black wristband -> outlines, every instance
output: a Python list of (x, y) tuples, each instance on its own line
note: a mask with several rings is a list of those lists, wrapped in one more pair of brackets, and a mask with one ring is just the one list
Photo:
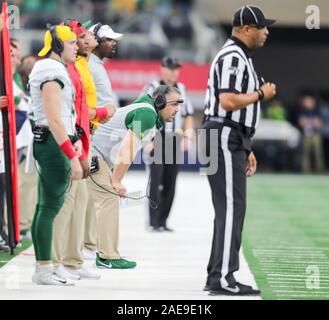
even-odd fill
[(80, 137), (77, 135), (73, 135), (75, 136), (71, 136), (70, 139), (72, 144), (75, 144), (79, 139), (80, 141)]
[(259, 101), (264, 99), (264, 93), (262, 89), (258, 89), (257, 92), (259, 96)]

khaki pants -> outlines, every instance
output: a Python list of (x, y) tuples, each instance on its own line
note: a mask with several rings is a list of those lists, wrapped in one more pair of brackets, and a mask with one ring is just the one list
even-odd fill
[[(87, 180), (88, 188), (95, 206), (97, 222), (97, 249), (102, 259), (119, 259), (120, 255), (118, 250), (119, 238), (119, 196), (114, 195), (104, 190), (95, 184), (90, 177)], [(100, 170), (92, 175), (95, 182), (104, 188), (116, 193), (111, 184), (111, 172), (105, 161), (98, 157)]]
[(310, 136), (304, 136), (303, 139), (303, 147), (302, 162), (302, 166), (303, 172), (307, 173), (311, 171), (311, 158), (312, 152), (314, 152), (315, 162), (315, 168), (316, 172), (320, 172), (324, 170), (324, 159), (322, 143), (322, 138), (320, 133), (316, 133)]
[(84, 242), (84, 246), (90, 250), (95, 251), (97, 250), (97, 232), (96, 211), (92, 197), (90, 193), (88, 193), (88, 200), (86, 216), (85, 221)]
[(19, 195), (20, 217), (20, 231), (30, 230), (36, 205), (37, 197), (37, 186), (38, 182), (37, 173), (29, 174), (25, 173), (25, 169), (26, 161), (24, 160), (19, 164), (18, 168), (19, 180), (18, 178)]
[[(86, 216), (85, 221), (84, 242), (84, 246), (88, 249), (94, 251), (98, 250), (97, 249), (97, 231), (96, 212), (94, 203), (91, 195), (89, 191), (88, 193), (88, 200)], [(89, 166), (91, 162), (92, 155), (90, 150), (88, 157)]]
[(72, 185), (66, 196), (64, 204), (54, 221), (53, 230), (52, 248), (53, 262), (57, 264), (60, 263), (67, 267), (75, 268), (76, 269), (81, 267), (84, 261), (82, 251), (84, 239), (85, 218), (86, 214), (88, 195), (87, 184), (85, 179), (77, 181), (72, 181)]

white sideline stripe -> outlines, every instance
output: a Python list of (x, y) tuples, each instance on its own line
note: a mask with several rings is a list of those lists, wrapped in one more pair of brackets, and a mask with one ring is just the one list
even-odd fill
[(259, 263), (265, 265), (265, 264), (278, 265), (287, 265), (298, 264), (302, 265), (321, 264), (325, 266), (325, 265), (329, 265), (329, 263), (328, 261), (324, 262), (325, 261), (309, 260), (308, 261), (302, 260), (298, 260), (286, 261), (288, 260), (277, 262), (278, 261), (274, 262), (276, 260), (263, 260), (263, 261)]
[(317, 247), (307, 246), (295, 246), (293, 247), (285, 247), (267, 248), (254, 248), (253, 251), (271, 251), (275, 252), (280, 251), (284, 251), (288, 252), (291, 251), (295, 252), (295, 250), (299, 250), (297, 249), (304, 250), (309, 250), (313, 252), (314, 251), (318, 251), (318, 249)]
[(261, 253), (261, 254), (263, 258), (268, 257), (281, 257), (279, 258), (288, 257), (299, 257), (303, 258), (308, 257), (319, 257), (326, 258), (326, 255), (322, 253), (317, 253), (301, 254), (295, 253), (297, 254), (290, 253), (292, 254), (279, 253), (275, 254), (271, 254)]
[(308, 253), (284, 253), (283, 250), (280, 254), (280, 252), (254, 252), (256, 251), (252, 252), (256, 255), (260, 255), (268, 257), (272, 257), (291, 256), (296, 257), (294, 256), (302, 257), (317, 256), (321, 256), (325, 257), (325, 254), (323, 253), (310, 252)]
[[(274, 280), (274, 278), (270, 279), (268, 279), (268, 282), (271, 283), (305, 283), (306, 279), (307, 278), (303, 279), (288, 279), (278, 278), (278, 281)], [(329, 280), (321, 280), (320, 283), (324, 283), (329, 282)], [(283, 280), (285, 281), (280, 281)]]
[(298, 254), (300, 253), (292, 254), (294, 253), (288, 254), (278, 252), (274, 253), (258, 252), (253, 252), (254, 255), (263, 257), (264, 258), (268, 258), (274, 257), (272, 258), (283, 257), (297, 257), (297, 260), (300, 256), (301, 258), (308, 257), (314, 257), (312, 256), (321, 257), (325, 257), (327, 256), (323, 253), (310, 253)]
[[(290, 278), (288, 277), (295, 278), (305, 278), (308, 276), (306, 275), (290, 274), (273, 274), (273, 273), (268, 275), (268, 278), (277, 276), (282, 277), (286, 277)], [(327, 276), (319, 276), (320, 279), (329, 279), (329, 277)]]
[[(304, 279), (302, 278), (294, 279), (290, 278), (286, 279), (288, 278), (268, 278), (266, 279), (270, 282), (274, 282), (272, 283), (283, 281), (285, 283), (291, 282), (298, 283), (305, 283), (306, 278), (307, 280), (306, 275)], [(321, 280), (321, 282), (329, 282), (329, 280)]]
[(228, 142), (231, 128), (224, 126), (222, 130), (221, 137), (221, 143), (224, 157), (225, 169), (226, 196), (226, 216), (225, 221), (224, 242), (223, 259), (221, 273), (221, 277), (220, 282), (222, 287), (227, 287), (228, 283), (225, 278), (227, 276), (229, 267), (230, 255), (232, 235), (233, 223), (233, 179), (232, 156), (230, 151), (228, 147)]
[(294, 271), (299, 272), (306, 271), (307, 267), (289, 267), (279, 266), (275, 266), (269, 267), (271, 266), (266, 267), (262, 266), (262, 270), (264, 271), (273, 272), (277, 271), (279, 268), (282, 271)]
[[(315, 294), (311, 296), (308, 294), (280, 294), (276, 295), (280, 298), (280, 297), (285, 298), (285, 297), (298, 298), (305, 298), (303, 297), (313, 298), (317, 296), (316, 294)], [(317, 295), (322, 298), (322, 297), (326, 297), (327, 295), (322, 296), (321, 294)]]
[[(306, 278), (305, 276), (305, 279), (294, 279), (278, 278), (267, 278), (268, 282), (273, 283), (291, 283), (289, 282), (294, 283), (305, 283)], [(323, 281), (325, 281), (324, 279)]]
[[(306, 259), (298, 261), (294, 260), (289, 261), (285, 260), (284, 262), (280, 262), (279, 264), (296, 264), (303, 263), (307, 265), (315, 265), (313, 264), (320, 265), (324, 265), (324, 266), (328, 265), (328, 262), (319, 261), (319, 262), (314, 260), (305, 262), (307, 261), (304, 260)], [(277, 261), (278, 260), (266, 260), (266, 262), (271, 263), (272, 263), (276, 262), (274, 263), (278, 264)], [(260, 264), (266, 263), (263, 261), (261, 261)]]
[[(311, 265), (315, 265), (313, 264), (319, 265), (316, 262), (315, 263), (295, 264), (279, 264), (281, 263), (275, 264), (270, 264), (260, 263), (261, 266), (265, 268), (271, 267), (276, 268), (305, 268)], [(324, 265), (322, 264), (322, 266), (326, 266)]]
[[(273, 290), (273, 292), (282, 293), (301, 293), (318, 294), (328, 294), (329, 292), (329, 291), (316, 291), (319, 289), (314, 289), (312, 290), (306, 289), (302, 291), (294, 290)], [(306, 290), (310, 290), (308, 291)]]
[[(277, 288), (286, 288), (290, 289), (292, 288), (305, 289), (306, 291), (305, 284), (304, 286), (300, 285), (293, 286), (289, 285), (277, 285), (272, 287)], [(329, 289), (329, 287), (324, 287), (327, 288)]]
[(308, 250), (311, 252), (320, 252), (322, 251), (317, 249), (319, 248), (315, 247), (297, 247), (293, 246), (295, 247), (290, 247), (286, 248), (284, 247), (272, 249), (256, 248), (253, 249), (253, 252), (282, 252), (282, 251), (286, 252), (290, 252), (290, 251), (294, 253), (297, 250), (303, 251)]
[(272, 272), (274, 272), (278, 270), (278, 269), (283, 270), (295, 270), (293, 269), (300, 270), (304, 270), (311, 264), (303, 265), (282, 265), (278, 264), (274, 265), (266, 264), (267, 265), (261, 264), (260, 265), (262, 268), (267, 270), (274, 269)]
[[(283, 251), (279, 252), (275, 252), (275, 255), (274, 252), (260, 252), (261, 253), (264, 255), (275, 256), (304, 256), (314, 256), (312, 255), (319, 256), (325, 256), (325, 254), (324, 253), (319, 251), (317, 253), (316, 251), (314, 252), (305, 253), (299, 252), (301, 253), (295, 252), (296, 253), (290, 252), (286, 252)], [(254, 250), (254, 253), (259, 253), (259, 252), (255, 252)]]

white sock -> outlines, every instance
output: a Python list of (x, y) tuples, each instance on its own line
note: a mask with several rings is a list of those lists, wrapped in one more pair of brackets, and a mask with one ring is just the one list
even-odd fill
[(37, 272), (48, 273), (52, 273), (53, 271), (53, 264), (37, 264), (36, 266), (36, 270)]

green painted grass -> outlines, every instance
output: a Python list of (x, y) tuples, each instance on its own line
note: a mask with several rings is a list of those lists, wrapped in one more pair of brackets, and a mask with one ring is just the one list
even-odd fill
[(9, 251), (9, 253), (6, 253), (2, 251), (0, 251), (0, 268), (3, 267), (3, 266), (17, 255), (28, 248), (32, 245), (32, 241), (30, 240), (22, 240), (22, 246), (13, 250), (15, 251), (14, 255), (11, 255)]
[(254, 275), (258, 286), (262, 291), (262, 299), (329, 299), (329, 176), (276, 175), (258, 175), (248, 180), (248, 190), (247, 213), (245, 223), (243, 243), (244, 253)]

